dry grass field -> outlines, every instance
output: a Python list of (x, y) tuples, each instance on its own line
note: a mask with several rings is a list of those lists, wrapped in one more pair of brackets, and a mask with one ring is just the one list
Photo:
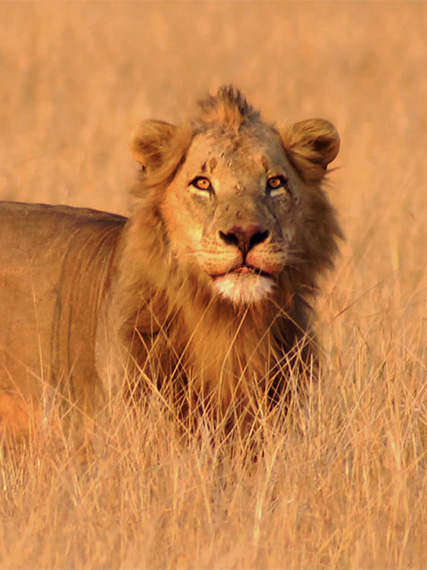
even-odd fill
[(312, 388), (307, 406), (295, 406), (281, 430), (264, 429), (262, 457), (250, 462), (245, 443), (213, 444), (205, 433), (183, 439), (155, 400), (141, 418), (119, 408), (112, 412), (108, 427), (98, 435), (98, 452), (88, 467), (77, 466), (49, 427), (20, 450), (11, 450), (5, 440), (0, 465), (0, 568), (183, 568), (207, 569), (350, 568), (427, 568), (427, 191), (427, 2), (269, 2), (248, 2), (4, 2), (0, 3), (0, 199), (71, 204), (126, 213), (128, 188), (136, 170), (128, 150), (128, 138), (135, 124), (144, 117), (180, 122), (198, 98), (223, 83), (236, 83), (267, 118), (287, 123), (315, 116), (331, 119), (343, 139), (329, 191), (347, 236), (336, 271), (326, 280), (317, 304), (318, 328), (325, 352), (320, 382)]

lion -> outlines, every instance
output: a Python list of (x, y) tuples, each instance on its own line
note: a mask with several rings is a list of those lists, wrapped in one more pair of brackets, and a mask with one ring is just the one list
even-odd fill
[(0, 412), (2, 428), (23, 434), (36, 417), (41, 422), (53, 400), (59, 400), (83, 418), (94, 418), (113, 394), (136, 402), (155, 389), (186, 417), (196, 409), (230, 425), (244, 415), (254, 418), (261, 401), (275, 406), (288, 398), (292, 386), (302, 386), (316, 373), (317, 345), (312, 326), (312, 306), (320, 275), (332, 268), (342, 234), (335, 211), (323, 190), (329, 166), (339, 152), (340, 138), (332, 123), (322, 119), (304, 120), (286, 128), (267, 124), (237, 88), (226, 86), (199, 102), (198, 111), (182, 126), (151, 120), (143, 121), (132, 134), (130, 149), (141, 169), (131, 193), (136, 198), (129, 217), (87, 209), (48, 205), (2, 202), (0, 208)]

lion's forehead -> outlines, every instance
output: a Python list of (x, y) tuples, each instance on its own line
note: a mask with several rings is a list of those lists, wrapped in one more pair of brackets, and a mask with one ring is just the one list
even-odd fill
[(221, 135), (207, 133), (195, 137), (187, 155), (187, 168), (199, 171), (208, 175), (228, 175), (239, 178), (256, 178), (287, 167), (286, 155), (277, 136), (272, 131), (270, 136), (261, 138), (253, 134), (225, 133)]

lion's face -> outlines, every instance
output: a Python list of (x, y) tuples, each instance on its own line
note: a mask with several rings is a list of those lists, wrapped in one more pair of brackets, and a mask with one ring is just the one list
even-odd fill
[(190, 127), (178, 127), (158, 121), (145, 121), (135, 130), (131, 143), (133, 154), (143, 167), (143, 174), (135, 192), (141, 199), (145, 212), (150, 212), (163, 227), (164, 250), (177, 262), (185, 275), (196, 277), (199, 283), (210, 288), (213, 293), (237, 305), (247, 305), (266, 299), (284, 284), (286, 274), (298, 282), (298, 287), (314, 288), (317, 273), (330, 266), (336, 249), (336, 237), (341, 235), (332, 209), (321, 187), (327, 166), (339, 152), (339, 137), (333, 125), (321, 119), (303, 121), (285, 129), (276, 129), (261, 121), (258, 114), (238, 95), (225, 92), (202, 103), (203, 117)]
[(171, 238), (170, 243), (180, 263), (196, 265), (207, 277), (214, 291), (236, 304), (255, 302), (265, 297), (273, 290), (284, 267), (292, 262), (293, 250), (293, 239), (298, 216), (298, 187), (297, 178), (286, 156), (279, 136), (270, 129), (264, 128), (260, 134), (254, 133), (213, 132), (195, 135), (184, 162), (168, 188), (164, 211), (165, 218)]

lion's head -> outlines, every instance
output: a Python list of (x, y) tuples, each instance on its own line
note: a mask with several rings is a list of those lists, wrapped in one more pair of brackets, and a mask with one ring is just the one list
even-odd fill
[(339, 149), (339, 137), (333, 125), (326, 120), (314, 119), (300, 122), (287, 129), (267, 125), (236, 89), (227, 87), (220, 89), (217, 95), (200, 102), (200, 112), (188, 127), (178, 127), (158, 121), (145, 121), (134, 132), (131, 143), (133, 154), (142, 167), (142, 176), (134, 192), (146, 202), (155, 204), (159, 219), (164, 226), (164, 246), (186, 274), (192, 274), (215, 295), (226, 299), (235, 305), (253, 304), (268, 298), (287, 285), (289, 281), (312, 290), (318, 273), (330, 265), (336, 250), (336, 239), (340, 234), (334, 212), (321, 188), (328, 164), (336, 157)]

